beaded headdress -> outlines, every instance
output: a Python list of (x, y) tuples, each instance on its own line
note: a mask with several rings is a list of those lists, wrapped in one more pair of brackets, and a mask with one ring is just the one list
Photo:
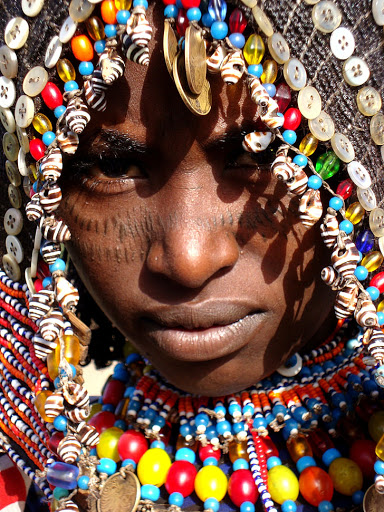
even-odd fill
[[(288, 192), (299, 197), (298, 215), (307, 228), (319, 222), (324, 243), (330, 250), (330, 265), (323, 270), (322, 279), (336, 291), (335, 313), (340, 325), (353, 314), (361, 332), (347, 344), (341, 334), (302, 360), (299, 356), (279, 370), (282, 380), (263, 382), (244, 394), (213, 400), (181, 394), (155, 373), (147, 372), (124, 392), (128, 369), (140, 374), (145, 362), (133, 355), (115, 373), (102, 399), (121, 419), (114, 428), (134, 426), (124, 438), (137, 436), (138, 452), (122, 448), (118, 453), (123, 462), (117, 474), (114, 459), (103, 455), (96, 422), (87, 422), (90, 415), (89, 397), (77, 367), (89, 341), (89, 329), (75, 316), (80, 294), (67, 278), (61, 245), (70, 239), (70, 229), (56, 213), (62, 197), (59, 180), (63, 170), (63, 156), (74, 155), (93, 112), (107, 109), (106, 91), (122, 76), (128, 59), (131, 65), (149, 66), (152, 29), (146, 18), (147, 0), (76, 0), (45, 6), (43, 0), (22, 1), (20, 5), (5, 5), (4, 43), (0, 48), (0, 119), (4, 128), (3, 142), (10, 206), (4, 213), (5, 247), (0, 278), (0, 344), (0, 411), (1, 445), (53, 501), (54, 510), (78, 511), (74, 500), (83, 493), (99, 511), (113, 510), (109, 501), (114, 484), (130, 495), (130, 509), (150, 509), (159, 497), (156, 490), (166, 479), (170, 507), (180, 507), (188, 491), (181, 483), (174, 484), (179, 475), (178, 462), (194, 463), (190, 448), (180, 448), (171, 467), (160, 435), (167, 421), (179, 416), (180, 434), (186, 443), (200, 441), (204, 474), (183, 468), (206, 509), (217, 511), (224, 485), (221, 473), (210, 478), (218, 453), (231, 450), (230, 443), (247, 443), (249, 467), (242, 457), (234, 458), (234, 475), (250, 467), (251, 481), (256, 484), (250, 493), (229, 491), (232, 501), (244, 512), (251, 512), (258, 491), (265, 510), (276, 511), (272, 498), (286, 511), (295, 511), (296, 484), (285, 494), (276, 489), (267, 469), (288, 480), (275, 456), (266, 460), (265, 438), (269, 429), (282, 430), (288, 442), (315, 429), (319, 418), (332, 434), (339, 415), (349, 407), (344, 392), (351, 383), (376, 398), (384, 384), (383, 303), (374, 304), (384, 290), (384, 273), (369, 276), (384, 262), (384, 210), (380, 207), (378, 179), (382, 165), (379, 148), (384, 145), (384, 116), (381, 112), (382, 74), (375, 69), (382, 52), (383, 3), (375, 0), (370, 10), (365, 2), (357, 3), (310, 0), (289, 2), (247, 0), (228, 6), (224, 0), (164, 1), (164, 55), (168, 69), (185, 105), (197, 115), (206, 115), (211, 109), (210, 75), (219, 74), (229, 88), (244, 79), (258, 111), (255, 129), (244, 137), (243, 148), (247, 152), (262, 153), (275, 139), (282, 139), (270, 171), (286, 184)], [(45, 44), (43, 61), (27, 67), (21, 57), (28, 42), (30, 25), (42, 31), (41, 44)], [(24, 220), (22, 188), (29, 197), (25, 211), (27, 219), (37, 223), (31, 260), (20, 242)], [(329, 481), (322, 475), (323, 498), (304, 497), (321, 512), (332, 509)], [(297, 458), (297, 469), (302, 475), (316, 467), (304, 449), (304, 456)], [(322, 463), (335, 467), (341, 455), (329, 445)], [(154, 471), (150, 459), (156, 456), (163, 472), (158, 482), (144, 475)], [(384, 463), (377, 463), (376, 490), (384, 492)], [(108, 394), (122, 397), (124, 410), (116, 412), (114, 398), (108, 402)], [(327, 209), (323, 212), (321, 189), (331, 195)], [(133, 472), (137, 462), (142, 495), (135, 493), (137, 479)], [(218, 484), (220, 492), (204, 487), (205, 478)], [(326, 366), (327, 353), (339, 358), (332, 368)], [(330, 185), (337, 172), (341, 177), (334, 191)], [(154, 443), (148, 451), (142, 430)], [(361, 498), (359, 485), (352, 493), (356, 502)], [(301, 385), (297, 387), (290, 379), (299, 373)], [(311, 363), (320, 367), (311, 372), (304, 371)], [(21, 264), (25, 266), (25, 285), (22, 281)], [(23, 462), (18, 445), (28, 457)], [(60, 20), (57, 30), (49, 24)]]

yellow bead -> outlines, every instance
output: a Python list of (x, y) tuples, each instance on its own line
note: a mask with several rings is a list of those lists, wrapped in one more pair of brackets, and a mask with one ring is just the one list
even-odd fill
[(67, 362), (75, 366), (79, 364), (80, 358), (80, 344), (79, 340), (76, 336), (72, 335), (63, 335), (62, 339), (64, 343), (64, 356)]
[(361, 265), (365, 266), (369, 272), (372, 272), (376, 270), (380, 267), (382, 263), (384, 258), (380, 251), (373, 251), (369, 253), (362, 259)]
[(87, 421), (93, 417), (96, 414), (102, 410), (102, 404), (97, 402), (97, 403), (92, 404), (90, 407), (90, 412), (87, 418)]
[(100, 18), (96, 16), (92, 16), (85, 21), (86, 28), (89, 35), (92, 39), (96, 41), (99, 40), (104, 39), (105, 35), (104, 29), (104, 25)]
[(370, 435), (375, 442), (378, 442), (384, 434), (384, 411), (380, 411), (373, 413), (369, 420), (368, 425), (368, 430)]
[(245, 441), (239, 442), (235, 440), (230, 442), (229, 447), (229, 457), (232, 463), (236, 460), (240, 458), (242, 458), (248, 461), (249, 461), (249, 456), (247, 450), (247, 442)]
[(318, 145), (318, 139), (315, 137), (310, 133), (308, 133), (302, 140), (299, 147), (300, 152), (304, 154), (305, 156), (309, 156), (313, 154), (316, 150)]
[(34, 117), (32, 121), (32, 124), (34, 128), (38, 133), (43, 134), (48, 131), (52, 131), (52, 124), (48, 117), (41, 113), (37, 113)]
[(54, 350), (48, 354), (47, 359), (47, 363), (48, 373), (51, 379), (53, 380), (57, 377), (59, 372), (60, 352), (60, 344), (58, 344), (55, 350)]
[(288, 440), (286, 444), (289, 453), (292, 459), (295, 464), (302, 456), (313, 456), (312, 448), (310, 446), (306, 436), (300, 433), (295, 436), (291, 436)]
[(382, 460), (384, 461), (384, 433), (383, 435), (378, 442), (376, 446), (375, 452), (377, 456), (378, 457)]
[(346, 218), (353, 224), (355, 225), (359, 223), (363, 218), (365, 213), (365, 211), (361, 204), (358, 202), (353, 202), (348, 208), (345, 213)]
[(283, 465), (278, 465), (268, 471), (268, 488), (272, 498), (276, 502), (280, 504), (287, 500), (295, 501), (299, 494), (299, 483), (297, 478), (291, 470)]
[(171, 465), (171, 460), (166, 451), (160, 448), (150, 448), (144, 453), (139, 462), (137, 468), (137, 475), (142, 485), (151, 484), (159, 487), (165, 483), (168, 472)]
[(52, 396), (52, 391), (47, 390), (43, 390), (37, 394), (35, 399), (34, 404), (39, 414), (44, 421), (52, 423), (55, 419), (48, 417), (45, 413), (45, 403), (47, 399), (51, 394)]
[(377, 309), (379, 311), (384, 311), (384, 300), (382, 301), (378, 304)]
[(195, 491), (200, 500), (204, 502), (207, 498), (214, 498), (220, 501), (223, 499), (227, 491), (228, 484), (227, 477), (219, 467), (215, 466), (205, 466), (198, 471), (195, 481)]
[(243, 49), (244, 58), (249, 65), (255, 65), (260, 63), (264, 56), (265, 52), (265, 46), (261, 36), (256, 34), (249, 35), (249, 37)]
[(75, 80), (76, 76), (76, 73), (74, 67), (71, 62), (67, 59), (61, 59), (57, 62), (56, 67), (57, 71), (59, 75), (59, 76), (63, 82), (67, 82), (71, 80)]
[(101, 433), (98, 445), (97, 446), (97, 453), (100, 458), (109, 458), (115, 461), (115, 462), (119, 462), (120, 460), (117, 447), (119, 439), (123, 433), (123, 430), (116, 427), (112, 427), (108, 429)]
[(264, 83), (274, 83), (277, 77), (278, 72), (278, 68), (277, 63), (273, 60), (266, 60), (263, 65), (263, 72), (260, 78), (261, 82)]
[(115, 0), (115, 7), (119, 10), (128, 10), (130, 9), (132, 4), (132, 0)]
[(334, 485), (335, 490), (340, 493), (347, 496), (352, 496), (356, 491), (361, 490), (363, 483), (363, 476), (360, 468), (353, 460), (342, 457), (339, 457), (332, 462), (328, 471)]

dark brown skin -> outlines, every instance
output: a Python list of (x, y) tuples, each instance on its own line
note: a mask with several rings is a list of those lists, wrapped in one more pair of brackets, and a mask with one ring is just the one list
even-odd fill
[[(122, 144), (125, 154), (117, 176), (112, 178), (104, 165), (94, 165), (79, 178), (63, 178), (64, 201), (60, 212), (71, 229), (72, 240), (68, 248), (81, 277), (96, 301), (114, 323), (170, 382), (187, 391), (207, 395), (222, 395), (247, 388), (272, 372), (292, 353), (304, 346), (320, 344), (331, 331), (332, 294), (319, 278), (322, 267), (328, 263), (329, 255), (320, 239), (318, 224), (310, 229), (303, 227), (297, 216), (297, 198), (287, 193), (285, 186), (272, 177), (268, 167), (259, 167), (249, 155), (241, 152), (241, 130), (252, 131), (256, 107), (249, 98), (245, 85), (226, 87), (219, 76), (210, 77), (213, 94), (213, 109), (207, 117), (195, 117), (183, 104), (166, 70), (162, 51), (162, 12), (156, 12), (154, 39), (149, 69), (128, 62), (125, 78), (111, 88), (107, 112), (93, 117), (93, 123), (84, 136), (82, 153), (99, 153), (109, 162), (117, 149), (110, 132), (101, 136), (100, 128), (117, 131), (139, 143), (131, 151), (128, 140)], [(227, 134), (235, 135), (235, 142), (219, 143)], [(243, 322), (232, 324), (246, 316)], [(234, 149), (238, 155), (233, 162)]]

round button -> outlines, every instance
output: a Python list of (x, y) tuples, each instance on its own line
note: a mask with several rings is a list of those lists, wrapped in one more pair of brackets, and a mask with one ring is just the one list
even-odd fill
[(333, 136), (335, 132), (335, 128), (334, 123), (332, 119), (329, 114), (324, 111), (321, 111), (319, 116), (314, 119), (310, 119), (308, 123), (308, 127), (311, 132), (318, 140), (322, 141), (326, 141), (330, 140)]
[(97, 4), (101, 2), (103, 0), (87, 0), (92, 4)]
[(86, 0), (72, 0), (69, 7), (69, 14), (74, 21), (79, 23), (85, 21), (90, 15), (94, 9), (94, 5)]
[(1, 107), (0, 108), (0, 120), (5, 130), (11, 133), (15, 132), (16, 126), (15, 120), (11, 110)]
[(20, 208), (22, 205), (22, 197), (19, 189), (13, 185), (9, 183), (8, 190), (8, 196), (11, 206), (15, 208)]
[(2, 142), (3, 148), (4, 153), (7, 159), (13, 162), (17, 160), (19, 149), (19, 144), (16, 135), (13, 133), (6, 132), (3, 136)]
[(5, 164), (5, 170), (10, 183), (17, 187), (21, 184), (21, 176), (19, 172), (18, 168), (15, 162), (10, 162), (12, 161), (7, 160)]
[(271, 55), (274, 60), (279, 64), (284, 64), (290, 57), (290, 50), (288, 45), (284, 37), (279, 33), (275, 33), (268, 38), (268, 48)]
[(354, 87), (362, 85), (369, 79), (370, 75), (370, 71), (366, 63), (363, 59), (353, 56), (346, 60), (343, 66), (343, 75), (344, 79), (349, 85)]
[(320, 115), (322, 105), (321, 98), (318, 92), (315, 88), (311, 86), (307, 86), (300, 90), (297, 101), (299, 110), (304, 117), (308, 119), (314, 119)]
[(59, 34), (59, 38), (60, 42), (64, 44), (70, 41), (75, 33), (77, 28), (77, 23), (69, 16), (68, 16), (61, 27)]
[(255, 20), (261, 31), (268, 37), (272, 36), (273, 32), (274, 32), (273, 29), (272, 25), (270, 21), (262, 9), (256, 5), (256, 6), (252, 8), (252, 13)]
[(4, 38), (5, 42), (9, 48), (13, 49), (13, 50), (21, 48), (25, 43), (28, 37), (29, 33), (29, 26), (27, 21), (20, 17), (17, 17), (10, 20), (7, 25), (5, 29)]
[(372, 13), (375, 21), (377, 25), (382, 26), (384, 25), (384, 0), (373, 0), (372, 3)]
[(18, 154), (18, 165), (19, 173), (23, 176), (28, 176), (28, 167), (26, 161), (26, 155), (23, 149), (21, 147)]
[(356, 100), (359, 111), (365, 116), (371, 116), (377, 113), (381, 108), (382, 104), (382, 100), (380, 94), (376, 89), (371, 86), (366, 86), (358, 91)]
[(28, 176), (24, 176), (23, 179), (23, 189), (25, 194), (29, 199), (30, 197), (30, 193), (32, 185), (31, 181)]
[(44, 0), (22, 0), (22, 8), (23, 12), (26, 16), (33, 17), (37, 16), (40, 12), (44, 4)]
[(29, 96), (23, 95), (19, 97), (16, 103), (15, 110), (15, 118), (17, 125), (21, 128), (27, 128), (32, 122), (34, 116), (35, 110), (33, 100)]
[(49, 43), (46, 51), (44, 64), (46, 68), (50, 69), (54, 67), (60, 58), (62, 51), (62, 44), (58, 36), (54, 36)]
[(44, 68), (40, 66), (36, 66), (29, 71), (25, 77), (23, 83), (23, 90), (25, 94), (32, 97), (36, 96), (41, 93), (48, 81), (48, 73)]
[(20, 241), (17, 237), (12, 235), (8, 235), (6, 239), (6, 249), (8, 253), (12, 255), (15, 259), (17, 263), (21, 263), (24, 257), (24, 253), (23, 248)]
[(331, 139), (331, 145), (333, 150), (340, 160), (347, 163), (351, 162), (355, 157), (355, 152), (352, 144), (346, 136), (342, 134), (337, 132)]
[(330, 39), (330, 47), (333, 54), (337, 59), (341, 60), (345, 60), (349, 58), (353, 53), (355, 48), (355, 42), (354, 37), (351, 31), (344, 27), (340, 27), (332, 32)]
[(376, 197), (373, 191), (369, 186), (367, 189), (363, 189), (357, 188), (357, 198), (364, 210), (369, 211), (373, 210), (377, 206), (377, 202)]
[(379, 113), (374, 115), (371, 119), (370, 126), (370, 133), (373, 140), (377, 145), (384, 145), (384, 115), (381, 113)]
[(6, 77), (10, 79), (17, 77), (18, 67), (18, 62), (17, 58), (16, 53), (7, 46), (3, 44), (0, 48), (0, 72)]
[(283, 71), (285, 79), (289, 86), (294, 90), (298, 91), (304, 87), (305, 87), (307, 79), (307, 74), (305, 69), (302, 63), (296, 58), (292, 58), (287, 61), (284, 65)]
[(305, 3), (309, 5), (313, 5), (317, 4), (320, 0), (304, 0)]
[(0, 79), (0, 107), (5, 108), (9, 108), (14, 104), (16, 97), (16, 89), (13, 81), (3, 75)]
[(342, 15), (339, 9), (333, 2), (329, 1), (321, 1), (314, 6), (312, 10), (312, 18), (315, 28), (320, 31), (324, 33), (329, 33), (334, 31), (340, 24), (342, 20)]
[(369, 219), (369, 225), (371, 230), (376, 237), (380, 237), (384, 236), (384, 210), (380, 208), (375, 208), (370, 212)]
[(17, 235), (21, 232), (23, 225), (23, 219), (22, 214), (20, 210), (13, 208), (11, 208), (6, 211), (4, 218), (4, 226), (5, 230), (8, 235)]
[(366, 169), (360, 162), (356, 161), (352, 161), (347, 165), (347, 170), (350, 177), (354, 184), (361, 189), (366, 189), (370, 187), (372, 183), (371, 177)]
[(3, 268), (6, 273), (8, 277), (14, 281), (18, 281), (20, 279), (21, 275), (20, 267), (14, 257), (10, 254), (5, 254), (2, 259), (2, 262)]
[(28, 153), (29, 151), (29, 138), (25, 129), (21, 128), (17, 125), (16, 126), (16, 133), (21, 149), (23, 149), (24, 153)]

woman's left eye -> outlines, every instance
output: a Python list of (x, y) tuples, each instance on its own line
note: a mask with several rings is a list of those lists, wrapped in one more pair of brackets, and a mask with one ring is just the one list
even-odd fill
[(93, 163), (89, 169), (88, 174), (92, 177), (100, 179), (135, 179), (146, 178), (147, 176), (143, 169), (136, 163), (129, 159), (121, 158), (103, 158)]

